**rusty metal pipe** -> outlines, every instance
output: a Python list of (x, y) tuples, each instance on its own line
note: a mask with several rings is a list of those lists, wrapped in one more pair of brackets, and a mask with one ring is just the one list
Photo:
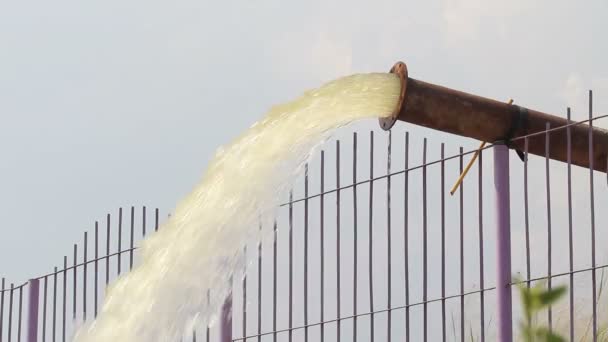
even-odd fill
[[(398, 106), (391, 117), (380, 119), (380, 126), (387, 131), (398, 120), (404, 121), (418, 125), (491, 143), (507, 141), (509, 148), (524, 150), (524, 139), (516, 138), (545, 131), (547, 122), (552, 129), (569, 124), (567, 119), (553, 115), (439, 86), (410, 78), (405, 63), (397, 62), (390, 71), (400, 76), (402, 89)], [(571, 125), (571, 163), (589, 169), (589, 124)], [(593, 126), (593, 168), (597, 171), (607, 172), (608, 138), (608, 131)], [(567, 162), (567, 129), (559, 129), (551, 132), (550, 159)], [(544, 133), (529, 137), (529, 153), (541, 156), (545, 156), (545, 140)]]

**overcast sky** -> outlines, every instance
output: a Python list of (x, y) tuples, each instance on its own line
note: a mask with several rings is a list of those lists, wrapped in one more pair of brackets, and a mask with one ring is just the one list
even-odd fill
[(397, 59), (407, 62), (411, 77), (502, 100), (513, 98), (517, 104), (563, 115), (566, 105), (573, 105), (576, 117), (584, 118), (586, 89), (595, 89), (597, 112), (608, 112), (608, 20), (608, 1), (460, 0), (426, 1), (267, 1), (115, 0), (87, 2), (69, 0), (0, 2), (0, 275), (16, 282), (47, 271), (71, 250), (72, 243), (81, 240), (82, 231), (120, 206), (147, 205), (169, 212), (200, 178), (213, 152), (261, 117), (269, 106), (297, 97), (304, 90), (350, 73), (387, 71)]

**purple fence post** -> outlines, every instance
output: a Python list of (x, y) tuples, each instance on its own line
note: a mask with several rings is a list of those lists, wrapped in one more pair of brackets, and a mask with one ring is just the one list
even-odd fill
[(38, 326), (39, 292), (39, 279), (29, 279), (28, 304), (28, 309), (27, 332), (27, 342), (36, 342), (38, 335)]
[(220, 342), (232, 342), (232, 294), (229, 294), (222, 307), (221, 318), (221, 327), (220, 325), (221, 333)]
[(511, 252), (510, 229), (510, 200), (509, 177), (509, 149), (504, 145), (496, 145), (494, 148), (494, 180), (496, 200), (496, 228), (497, 232), (496, 241), (496, 259), (497, 263), (496, 272), (496, 278), (497, 284), (496, 288), (497, 302), (497, 333), (499, 342), (512, 342), (512, 310), (511, 279)]

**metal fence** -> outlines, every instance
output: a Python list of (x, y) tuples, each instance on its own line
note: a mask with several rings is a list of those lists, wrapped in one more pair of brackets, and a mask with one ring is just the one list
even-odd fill
[(95, 318), (102, 304), (106, 287), (122, 273), (127, 272), (133, 267), (137, 257), (137, 243), (146, 236), (159, 228), (159, 210), (155, 209), (151, 214), (145, 206), (136, 212), (135, 207), (131, 207), (128, 219), (123, 214), (123, 208), (119, 209), (116, 215), (107, 214), (103, 222), (95, 222), (93, 232), (85, 231), (81, 242), (73, 245), (72, 253), (63, 257), (62, 264), (53, 268), (52, 272), (32, 279), (24, 283), (13, 284), (2, 278), (0, 286), (0, 341), (63, 341), (70, 340), (74, 333), (75, 328), (83, 322)]
[[(535, 322), (573, 341), (607, 341), (608, 299), (603, 292), (607, 263), (608, 215), (602, 208), (608, 208), (606, 175), (549, 159), (553, 134), (565, 131), (570, 160), (571, 127), (603, 119), (606, 115), (594, 116), (590, 97), (589, 119), (526, 136), (523, 161), (503, 145), (487, 146), (479, 155), (479, 159), (456, 194), (450, 197), (449, 188), (458, 177), (475, 149), (465, 152), (462, 147), (447, 146), (398, 130), (344, 136), (327, 146), (307, 165), (305, 175), (295, 183), (290, 198), (281, 206), (275, 227), (267, 227), (269, 239), (246, 246), (249, 268), (233, 289), (232, 341), (486, 341), (519, 339), (519, 325), (523, 318), (517, 285), (530, 286), (542, 282), (550, 289), (562, 284), (568, 286), (568, 295), (539, 316)], [(532, 143), (545, 145), (546, 157), (528, 155), (527, 149)], [(593, 155), (593, 140), (589, 133), (590, 155)]]
[[(608, 218), (608, 191), (603, 174), (549, 160), (552, 133), (582, 122), (563, 127), (548, 127), (547, 131), (525, 137), (525, 145), (544, 143), (548, 157), (527, 156), (522, 161), (502, 145), (486, 146), (457, 193), (450, 197), (449, 186), (460, 174), (475, 149), (442, 145), (402, 130), (404, 126), (397, 126), (390, 132), (351, 133), (343, 131), (312, 158), (283, 205), (278, 208), (275, 225), (261, 228), (263, 240), (250, 242), (243, 251), (248, 267), (234, 278), (232, 297), (228, 300), (220, 323), (213, 326), (204, 321), (182, 340), (203, 341), (488, 341), (517, 337), (521, 312), (516, 285), (530, 286), (543, 280), (548, 288), (563, 284), (569, 286), (566, 298), (542, 314), (537, 322), (573, 340), (607, 340), (608, 300), (603, 293), (604, 270), (607, 266)], [(159, 227), (159, 211), (138, 213), (132, 206), (128, 220), (123, 223), (123, 211), (95, 226), (91, 237), (86, 231), (82, 240), (54, 271), (18, 286), (2, 280), (0, 301), (0, 341), (69, 341), (75, 327), (97, 315), (106, 286), (137, 262), (137, 245), (140, 239)], [(591, 101), (587, 123), (606, 116), (593, 116)]]

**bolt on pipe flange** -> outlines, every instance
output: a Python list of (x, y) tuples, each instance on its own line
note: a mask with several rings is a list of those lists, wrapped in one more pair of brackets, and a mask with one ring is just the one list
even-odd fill
[(379, 123), (381, 128), (386, 131), (391, 129), (397, 120), (405, 101), (405, 96), (407, 85), (408, 76), (408, 72), (406, 64), (402, 62), (396, 62), (389, 72), (395, 74), (399, 77), (401, 89), (397, 105), (395, 109), (390, 116), (379, 119)]

